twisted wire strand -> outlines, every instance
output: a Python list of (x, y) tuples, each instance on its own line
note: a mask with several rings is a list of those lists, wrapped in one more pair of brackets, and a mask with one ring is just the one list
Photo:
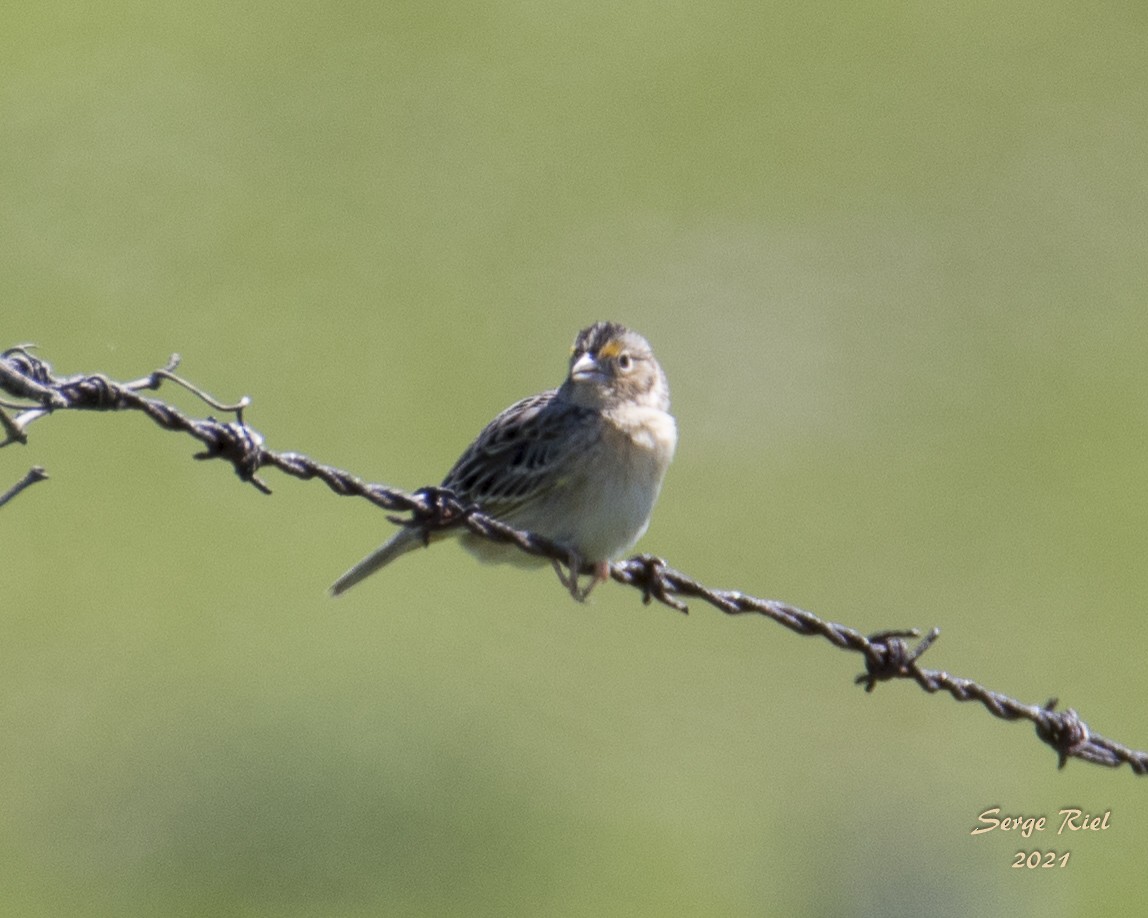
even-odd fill
[[(136, 380), (121, 384), (100, 373), (60, 377), (25, 344), (0, 353), (0, 390), (18, 401), (0, 400), (0, 427), (5, 435), (0, 447), (27, 442), (27, 428), (37, 420), (62, 410), (139, 411), (163, 429), (188, 434), (203, 444), (196, 460), (221, 459), (229, 463), (239, 478), (269, 495), (271, 490), (258, 474), (269, 467), (300, 480), (319, 480), (337, 495), (363, 498), (391, 513), (408, 514), (391, 520), (429, 532), (464, 527), (480, 537), (513, 544), (521, 551), (567, 563), (570, 554), (564, 546), (533, 533), (514, 529), (464, 502), (447, 489), (428, 487), (411, 493), (366, 481), (345, 470), (318, 462), (301, 453), (268, 450), (263, 437), (243, 420), (248, 399), (225, 405), (174, 373), (180, 359), (175, 354), (166, 366)], [(918, 662), (941, 634), (935, 627), (923, 635), (916, 629), (889, 630), (868, 635), (783, 602), (756, 597), (742, 592), (708, 587), (653, 555), (644, 554), (610, 564), (611, 579), (640, 591), (644, 603), (657, 602), (685, 614), (687, 598), (699, 600), (728, 615), (758, 614), (767, 617), (799, 635), (820, 637), (839, 649), (861, 654), (866, 669), (854, 680), (871, 693), (879, 683), (897, 679), (911, 680), (929, 694), (946, 693), (959, 702), (979, 702), (991, 715), (1004, 720), (1026, 720), (1034, 725), (1036, 736), (1056, 752), (1061, 769), (1071, 757), (1109, 768), (1127, 764), (1136, 775), (1148, 775), (1148, 754), (1094, 733), (1072, 708), (1058, 710), (1055, 697), (1042, 705), (1027, 704), (968, 679), (920, 666)], [(192, 417), (164, 401), (140, 393), (159, 389), (165, 381), (179, 385), (216, 410), (233, 416), (231, 420)], [(0, 496), (0, 507), (47, 474), (35, 467), (19, 482)]]

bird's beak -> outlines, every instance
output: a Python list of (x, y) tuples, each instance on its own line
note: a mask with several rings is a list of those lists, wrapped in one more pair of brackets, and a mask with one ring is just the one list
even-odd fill
[(570, 368), (570, 377), (575, 383), (600, 382), (606, 380), (606, 375), (593, 353), (588, 352), (581, 355)]

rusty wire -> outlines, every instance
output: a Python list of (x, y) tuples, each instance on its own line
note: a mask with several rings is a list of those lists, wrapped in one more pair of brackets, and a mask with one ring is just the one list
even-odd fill
[[(365, 481), (347, 471), (317, 462), (302, 453), (272, 451), (243, 417), (249, 400), (224, 405), (173, 372), (180, 361), (175, 354), (166, 366), (132, 382), (116, 382), (101, 373), (60, 377), (25, 344), (0, 353), (0, 390), (17, 401), (0, 400), (0, 427), (6, 435), (0, 446), (27, 442), (26, 430), (32, 422), (61, 410), (139, 411), (163, 429), (189, 434), (204, 446), (194, 459), (224, 459), (241, 479), (269, 495), (271, 490), (258, 474), (269, 467), (301, 480), (319, 479), (336, 494), (363, 498), (388, 511), (409, 515), (392, 521), (430, 531), (464, 527), (482, 538), (511, 543), (524, 552), (566, 563), (570, 554), (564, 546), (535, 534), (514, 529), (462, 501), (447, 489), (429, 487), (410, 493)], [(687, 599), (698, 599), (729, 615), (755, 614), (765, 616), (800, 635), (821, 637), (837, 648), (861, 654), (866, 670), (854, 680), (871, 693), (878, 683), (895, 679), (911, 679), (928, 693), (945, 692), (958, 701), (976, 701), (998, 719), (1031, 721), (1039, 738), (1055, 750), (1062, 769), (1070, 757), (1114, 768), (1126, 763), (1138, 775), (1148, 774), (1148, 752), (1135, 750), (1092, 732), (1072, 708), (1058, 710), (1056, 698), (1041, 705), (1028, 704), (947, 672), (922, 668), (918, 661), (940, 635), (936, 627), (923, 635), (916, 629), (890, 630), (867, 635), (782, 602), (755, 597), (741, 592), (709, 588), (647, 553), (610, 564), (612, 580), (638, 589), (645, 603), (656, 602), (684, 613)], [(140, 393), (159, 389), (164, 382), (173, 382), (232, 419), (193, 418), (163, 401)], [(30, 485), (47, 477), (43, 470), (35, 467), (19, 482), (0, 496), (0, 507)]]

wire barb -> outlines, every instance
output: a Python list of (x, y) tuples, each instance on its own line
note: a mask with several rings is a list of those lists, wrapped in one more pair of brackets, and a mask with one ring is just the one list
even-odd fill
[[(601, 575), (595, 567), (573, 559), (567, 547), (533, 533), (517, 530), (483, 512), (446, 489), (430, 487), (409, 493), (363, 480), (346, 471), (314, 461), (301, 453), (269, 451), (261, 434), (246, 424), (243, 414), (251, 401), (245, 397), (232, 404), (221, 402), (174, 373), (180, 359), (174, 354), (166, 366), (137, 380), (120, 384), (100, 374), (57, 377), (47, 363), (31, 353), (31, 345), (18, 345), (0, 353), (0, 392), (32, 404), (0, 402), (0, 424), (6, 436), (0, 447), (27, 441), (26, 428), (32, 421), (60, 410), (139, 411), (164, 430), (186, 433), (204, 445), (194, 458), (227, 460), (241, 480), (270, 495), (271, 491), (257, 474), (268, 467), (300, 480), (318, 479), (337, 495), (362, 498), (393, 514), (392, 522), (421, 529), (428, 542), (432, 533), (462, 527), (482, 538), (512, 544), (524, 552), (569, 565), (575, 585), (579, 574)], [(867, 635), (785, 603), (734, 591), (709, 588), (653, 555), (645, 554), (610, 564), (608, 574), (615, 582), (637, 588), (644, 604), (656, 602), (683, 613), (688, 611), (685, 598), (699, 599), (727, 615), (755, 614), (765, 616), (799, 635), (820, 637), (839, 649), (862, 654), (866, 670), (854, 680), (872, 694), (878, 682), (907, 678), (929, 693), (946, 693), (959, 702), (977, 701), (992, 715), (1004, 720), (1027, 720), (1034, 725), (1037, 737), (1054, 749), (1062, 768), (1070, 757), (1112, 768), (1127, 764), (1136, 775), (1148, 775), (1148, 755), (1094, 733), (1072, 708), (1056, 711), (1057, 699), (1033, 706), (947, 672), (922, 668), (918, 663), (941, 633), (934, 627), (912, 648), (908, 642), (921, 636), (917, 629), (888, 630)], [(141, 396), (142, 391), (159, 389), (164, 381), (178, 385), (215, 410), (234, 416), (234, 420), (195, 419), (160, 400)], [(36, 467), (0, 497), (0, 507), (35, 482), (48, 476)]]
[(642, 554), (628, 560), (611, 565), (611, 576), (620, 583), (634, 586), (641, 591), (643, 604), (648, 605), (654, 600), (687, 615), (688, 607), (686, 603), (677, 598), (673, 575), (677, 573), (668, 567), (664, 559), (648, 554)]
[(918, 629), (884, 631), (870, 635), (864, 652), (866, 672), (855, 677), (855, 683), (864, 684), (866, 693), (871, 693), (879, 682), (895, 678), (918, 677), (915, 668), (916, 662), (939, 636), (941, 629), (934, 627), (914, 649), (910, 650), (905, 638), (915, 638), (921, 636)]
[(5, 505), (27, 488), (40, 481), (46, 480), (48, 476), (46, 472), (42, 467), (33, 466), (25, 475), (22, 479), (0, 495), (0, 507)]

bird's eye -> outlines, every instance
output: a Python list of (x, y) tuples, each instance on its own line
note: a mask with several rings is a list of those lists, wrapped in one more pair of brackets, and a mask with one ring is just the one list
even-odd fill
[(618, 368), (623, 372), (627, 372), (632, 368), (633, 360), (630, 354), (626, 352), (622, 352), (616, 359)]

